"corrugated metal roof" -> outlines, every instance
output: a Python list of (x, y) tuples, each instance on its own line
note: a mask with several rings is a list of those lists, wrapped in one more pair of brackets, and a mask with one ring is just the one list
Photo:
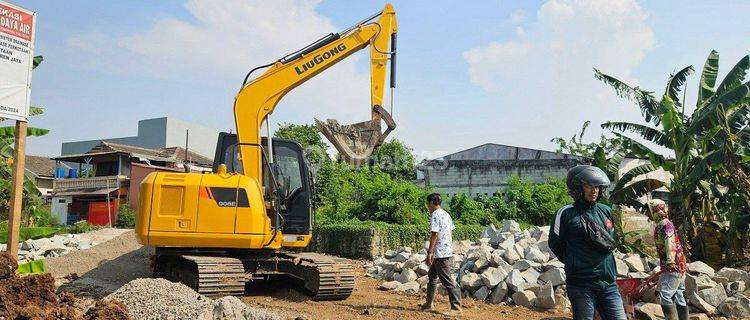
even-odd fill
[(585, 160), (584, 157), (569, 154), (514, 146), (491, 143), (488, 143), (447, 155), (442, 158), (445, 160), (467, 160), (471, 161), (482, 160), (545, 160), (568, 159)]
[[(72, 161), (78, 158), (118, 153), (127, 154), (133, 157), (140, 158), (145, 160), (175, 162), (184, 162), (186, 152), (184, 148), (180, 147), (170, 147), (155, 149), (146, 148), (103, 141), (84, 154), (60, 156), (52, 159), (57, 160)], [(205, 166), (212, 166), (213, 160), (198, 154), (191, 151), (187, 151), (187, 159), (189, 163), (194, 163)]]

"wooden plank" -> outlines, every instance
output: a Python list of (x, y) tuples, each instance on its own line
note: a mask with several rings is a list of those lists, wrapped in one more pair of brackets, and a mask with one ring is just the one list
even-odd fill
[(15, 144), (12, 173), (12, 183), (9, 210), (10, 209), (8, 221), (8, 240), (7, 247), (9, 252), (13, 259), (17, 259), (19, 247), (18, 247), (22, 206), (25, 159), (26, 136), (27, 126), (27, 122), (23, 121), (16, 121), (16, 129)]

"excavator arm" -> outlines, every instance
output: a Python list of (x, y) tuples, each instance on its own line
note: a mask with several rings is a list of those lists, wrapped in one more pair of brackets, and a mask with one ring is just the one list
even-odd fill
[[(261, 177), (262, 167), (261, 125), (274, 110), (280, 99), (293, 89), (356, 52), (370, 45), (371, 93), (371, 106), (372, 120), (348, 126), (339, 125), (335, 120), (329, 120), (325, 123), (316, 119), (316, 124), (347, 161), (360, 161), (368, 157), (395, 126), (390, 114), (382, 107), (387, 63), (391, 56), (391, 87), (395, 87), (395, 43), (397, 27), (395, 11), (389, 3), (382, 11), (338, 34), (330, 34), (306, 47), (275, 62), (261, 75), (249, 82), (244, 83), (235, 100), (234, 108), (239, 150), (244, 174), (253, 177)], [(388, 127), (385, 132), (381, 132), (380, 125), (381, 119), (385, 121)]]

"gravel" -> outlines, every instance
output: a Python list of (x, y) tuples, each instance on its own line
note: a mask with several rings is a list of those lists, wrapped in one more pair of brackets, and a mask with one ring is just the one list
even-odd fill
[(123, 286), (104, 299), (120, 301), (128, 307), (128, 312), (134, 319), (155, 320), (199, 319), (201, 315), (212, 309), (213, 301), (201, 295), (184, 285), (163, 279), (136, 279)]
[(137, 279), (130, 282), (104, 299), (120, 301), (128, 307), (128, 311), (134, 320), (180, 320), (184, 319), (211, 320), (277, 320), (281, 318), (274, 313), (261, 309), (253, 308), (246, 305), (238, 298), (229, 296), (213, 300), (197, 293), (190, 288), (180, 283), (174, 283), (164, 279)]
[(47, 271), (55, 277), (57, 284), (62, 290), (74, 293), (78, 296), (83, 296), (97, 299), (106, 296), (132, 280), (151, 276), (149, 265), (148, 256), (153, 253), (153, 248), (144, 247), (137, 242), (134, 231), (130, 230), (111, 239), (89, 249), (77, 251), (55, 258), (47, 259)]

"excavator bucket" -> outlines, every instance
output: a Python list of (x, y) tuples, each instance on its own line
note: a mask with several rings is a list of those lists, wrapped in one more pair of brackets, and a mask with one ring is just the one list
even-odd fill
[[(380, 106), (376, 106), (372, 110), (381, 117), (374, 117), (374, 120), (366, 121), (348, 125), (342, 125), (333, 119), (329, 119), (325, 122), (315, 119), (315, 124), (323, 134), (334, 146), (344, 161), (351, 164), (361, 164), (371, 155), (376, 148), (382, 144), (388, 135), (396, 126), (390, 114)], [(381, 130), (381, 119), (386, 123), (387, 127), (384, 133)]]

